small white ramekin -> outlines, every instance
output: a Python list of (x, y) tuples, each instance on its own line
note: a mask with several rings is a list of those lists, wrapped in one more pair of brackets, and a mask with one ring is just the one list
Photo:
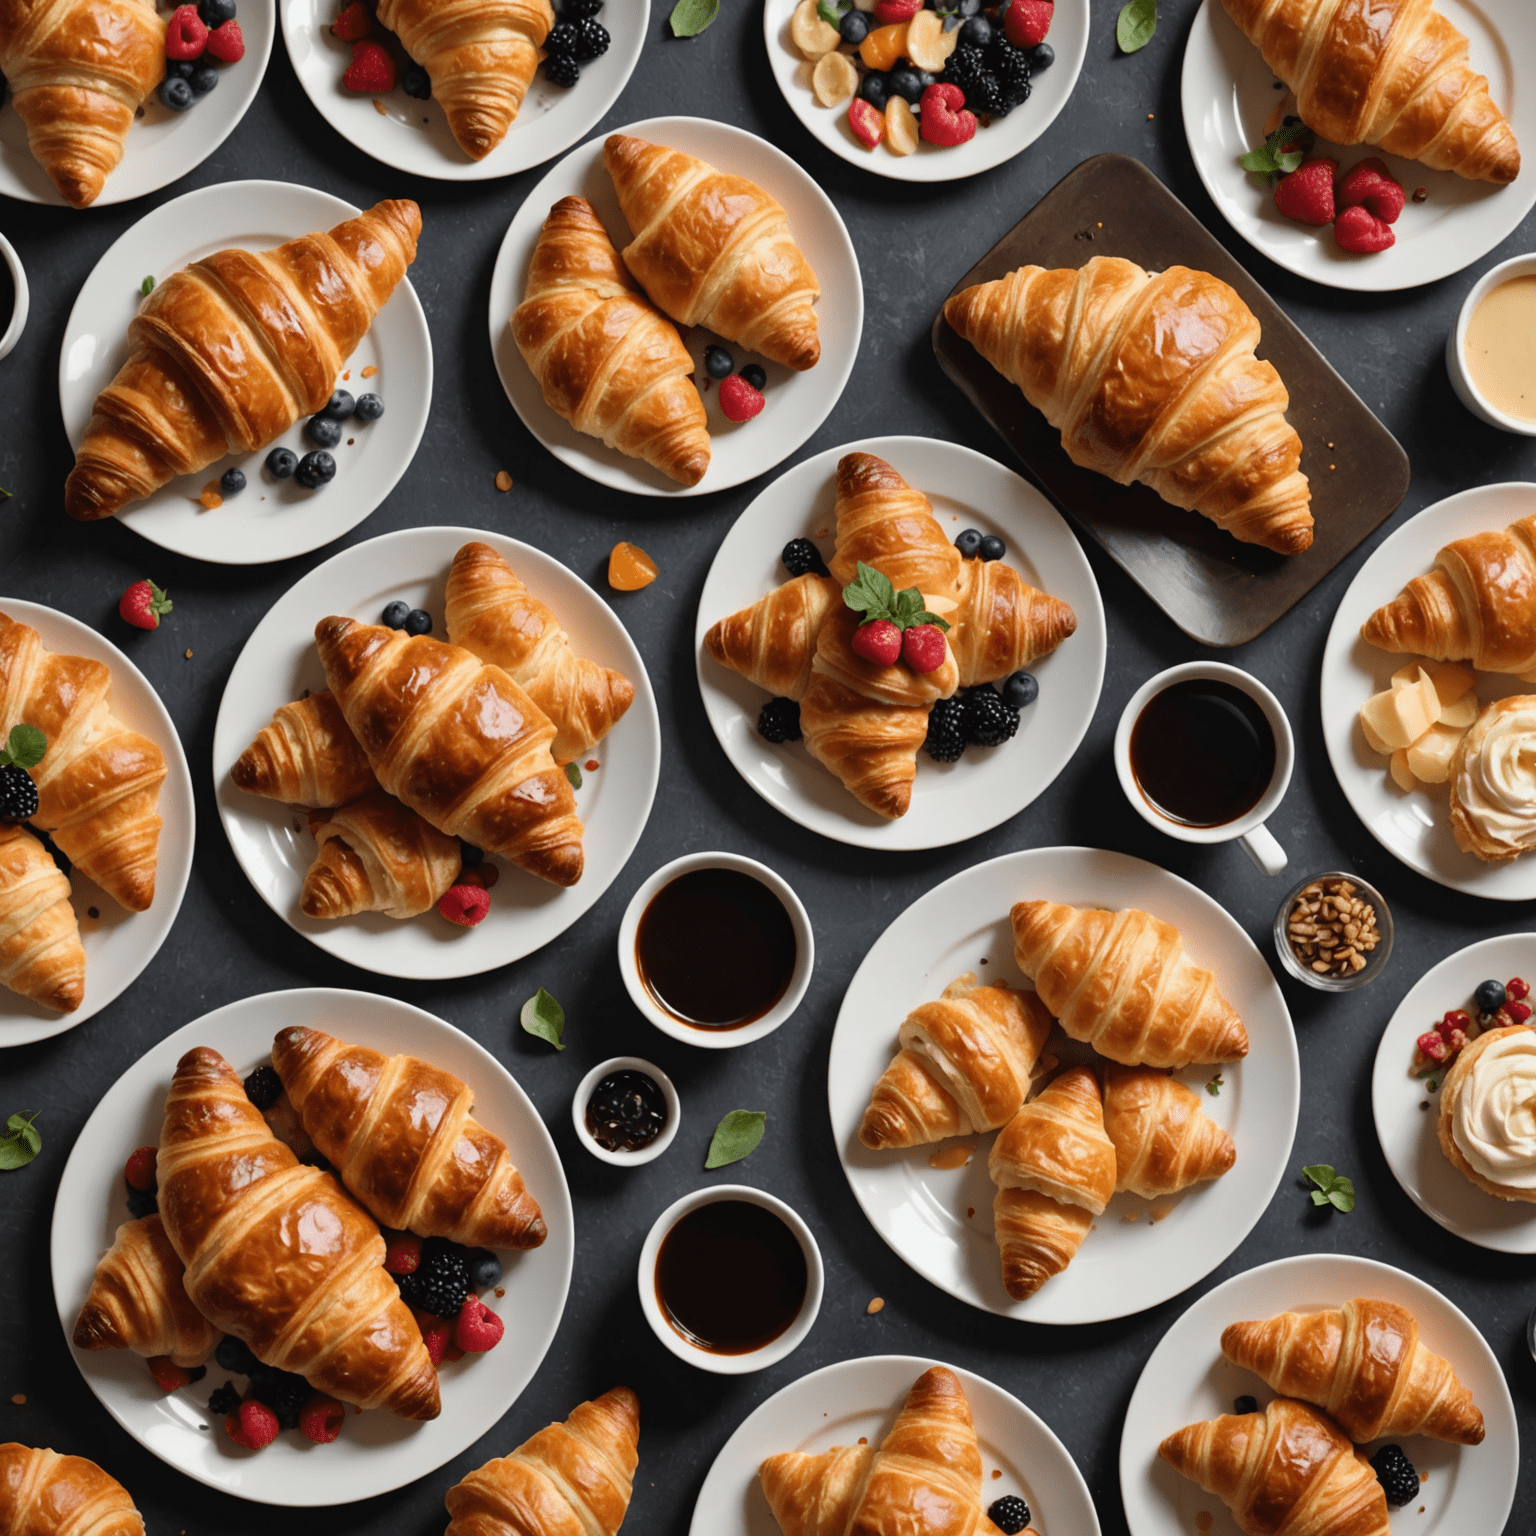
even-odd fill
[(0, 337), (0, 358), (5, 357), (17, 344), (27, 321), (29, 310), (29, 289), (24, 269), (18, 253), (7, 239), (0, 233), (0, 255), (11, 274), (15, 292), (14, 306), (9, 321)]
[(1492, 268), (1473, 286), (1463, 303), (1455, 326), (1446, 340), (1446, 362), (1450, 381), (1457, 395), (1468, 410), (1485, 422), (1512, 434), (1536, 436), (1536, 422), (1513, 417), (1494, 407), (1478, 390), (1465, 363), (1466, 332), (1473, 312), (1493, 288), (1512, 278), (1536, 275), (1536, 253), (1508, 259)]
[[(601, 1063), (584, 1076), (575, 1093), (572, 1104), (573, 1121), (579, 1139), (586, 1150), (601, 1161), (620, 1167), (640, 1166), (660, 1156), (674, 1140), (680, 1124), (681, 1113), (679, 1097), (670, 1078), (652, 1063), (638, 1057), (622, 1056)], [(632, 1151), (612, 1151), (600, 1145), (587, 1127), (585, 1117), (587, 1101), (598, 1084), (606, 1075), (623, 1070), (638, 1071), (652, 1078), (661, 1090), (667, 1106), (667, 1123), (657, 1137), (646, 1147)]]

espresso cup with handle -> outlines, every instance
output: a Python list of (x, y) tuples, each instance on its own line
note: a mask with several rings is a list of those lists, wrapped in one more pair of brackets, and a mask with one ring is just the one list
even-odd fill
[[(1116, 734), (1114, 749), (1116, 771), (1127, 799), (1145, 821), (1167, 835), (1190, 843), (1211, 844), (1237, 840), (1264, 874), (1279, 874), (1287, 865), (1287, 854), (1264, 824), (1285, 797), (1294, 764), (1294, 738), (1285, 712), (1271, 691), (1250, 674), (1227, 664), (1201, 661), (1170, 668), (1149, 679), (1134, 694), (1123, 711)], [(1213, 819), (1207, 820), (1197, 807), (1165, 807), (1151, 794), (1137, 775), (1133, 739), (1149, 705), (1167, 690), (1186, 683), (1221, 683), (1247, 696), (1273, 737), (1273, 767), (1266, 784), (1258, 788), (1250, 806), (1233, 815), (1230, 806), (1213, 810)], [(1199, 784), (1199, 743), (1191, 743), (1191, 784)]]

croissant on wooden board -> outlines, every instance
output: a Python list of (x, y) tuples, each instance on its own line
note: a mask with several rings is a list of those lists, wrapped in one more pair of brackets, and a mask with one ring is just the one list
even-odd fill
[(46, 833), (80, 871), (131, 912), (146, 910), (153, 901), (161, 818), (156, 810), (167, 767), (159, 746), (117, 720), (107, 703), (112, 674), (102, 661), (50, 652), (37, 631), (0, 613), (0, 740), (21, 722), (37, 727), (48, 740), (45, 755), (31, 771), (40, 805), (31, 822)]
[(892, 465), (875, 455), (853, 451), (839, 460), (835, 480), (835, 550), (827, 566), (841, 587), (855, 581), (860, 561), (883, 573), (898, 591), (914, 588), (927, 595), (953, 600), (958, 599), (963, 559), (934, 516), (930, 499), (908, 483)]
[(401, 1054), (387, 1056), (368, 1047), (345, 1043), (319, 1031), (296, 1026), (280, 1031), (273, 1045), (272, 1063), (316, 1148), (333, 1164), (346, 1187), (383, 1225), (474, 1246), (535, 1248), (548, 1234), (540, 1209), (511, 1160), (505, 1143), (472, 1117), (473, 1093), (460, 1079), (417, 1058)]
[(380, 911), (393, 918), (405, 919), (431, 910), (457, 879), (463, 864), (459, 841), (438, 831), (425, 819), (382, 790), (377, 790), (337, 810), (311, 812), (310, 826), (318, 844), (316, 856), (304, 878), (300, 894), (300, 910), (309, 918), (331, 920), (363, 912)]
[(235, 785), (248, 793), (317, 810), (342, 807), (378, 789), (378, 782), (366, 753), (347, 725), (339, 703), (328, 689), (280, 706), (268, 726), (264, 726), (236, 762), (230, 774)]
[(575, 885), (583, 869), (582, 828), (570, 783), (549, 752), (555, 726), (507, 674), (458, 646), (336, 616), (322, 620), (315, 631), (320, 660), (350, 729), (366, 752), (381, 786), (444, 833), (465, 840), (559, 886)]
[(970, 971), (950, 983), (938, 1000), (924, 1002), (911, 1011), (899, 1030), (899, 1052), (876, 1084), (858, 1132), (861, 1143), (872, 1150), (896, 1149), (999, 1128), (1015, 1115), (1029, 1092), (1032, 1073), (1054, 1022), (1033, 993), (998, 984), (982, 986)]
[(129, 132), (142, 105), (164, 78), (167, 22), (150, 0), (5, 0), (0, 5), (0, 72), (9, 84), (12, 105), (27, 128), (29, 149), (68, 203), (81, 209), (92, 204), (123, 157)]
[(180, 475), (195, 473), (232, 452), (255, 452), (328, 403), (341, 369), (413, 262), (422, 218), (415, 202), (388, 200), (326, 232), (308, 234), (264, 252), (221, 250), (177, 272), (155, 287), (128, 328), (129, 356), (97, 399), (65, 488), (65, 509), (78, 520), (110, 516)]
[(126, 1489), (100, 1467), (87, 1459), (12, 1442), (0, 1445), (0, 1528), (9, 1536), (144, 1536), (145, 1525)]
[(299, 1163), (293, 1152), (274, 1136), (229, 1064), (211, 1048), (197, 1047), (182, 1056), (170, 1088), (157, 1158), (159, 1211), (173, 1247), (186, 1268), (184, 1283), (192, 1303), (219, 1330), (242, 1339), (263, 1363), (304, 1376), (316, 1390), (362, 1408), (383, 1408), (410, 1421), (432, 1419), (440, 1412), (438, 1377), (415, 1321), (383, 1265), (386, 1245), (376, 1223), (344, 1190), (333, 1174)]
[(1043, 901), (1018, 902), (1010, 912), (1017, 962), (1066, 1033), (1118, 1063), (1179, 1069), (1193, 1062), (1218, 1063), (1246, 1056), (1249, 1039), (1240, 1017), (1220, 993), (1213, 974), (1188, 960), (1178, 928), (1136, 909), (1113, 912)]
[(841, 604), (841, 585), (831, 577), (807, 573), (789, 580), (747, 607), (715, 623), (705, 635), (705, 647), (712, 658), (777, 697), (802, 700), (810, 685), (818, 635), (828, 616)]
[(1004, 560), (962, 559), (958, 587), (958, 608), (949, 618), (951, 625), (947, 638), (959, 668), (959, 686), (968, 687), (995, 682), (1042, 659), (1076, 631), (1076, 615), (1068, 604), (1031, 586)]
[(1521, 156), (1512, 128), (1489, 94), (1487, 79), (1470, 68), (1468, 39), (1428, 0), (1377, 0), (1367, 8), (1334, 0), (1293, 0), (1282, 7), (1271, 0), (1223, 0), (1227, 13), (1262, 54), (1266, 63), (1297, 97), (1296, 113), (1316, 134), (1338, 145), (1366, 144), (1469, 179), (1505, 184), (1517, 178)]
[(1160, 1443), (1158, 1453), (1173, 1469), (1224, 1501), (1244, 1536), (1390, 1536), (1388, 1509), (1381, 1483), (1367, 1461), (1329, 1419), (1304, 1403), (1278, 1397), (1259, 1413), (1223, 1416), (1183, 1428)]
[(25, 998), (63, 1014), (75, 1011), (83, 1001), (86, 963), (68, 881), (46, 848), (21, 824), (0, 824), (0, 984)]
[(221, 1336), (192, 1303), (183, 1283), (185, 1268), (170, 1241), (158, 1212), (119, 1225), (112, 1245), (99, 1259), (89, 1292), (73, 1331), (73, 1344), (87, 1350), (127, 1349), (147, 1358), (167, 1356), (177, 1365), (189, 1370), (205, 1363)]
[(1308, 549), (1314, 539), (1308, 482), (1299, 470), (1302, 442), (1285, 417), (1289, 395), (1275, 367), (1254, 355), (1262, 333), (1257, 319), (1232, 287), (1209, 274), (1176, 265), (1154, 275), (1122, 258), (1095, 257), (1079, 270), (1027, 267), (953, 295), (943, 307), (946, 321), (1043, 413), (1073, 462), (1126, 485), (1139, 480), (1173, 505), (1201, 513), (1238, 539), (1292, 555)]
[(1196, 1183), (1222, 1176), (1235, 1164), (1236, 1154), (1231, 1136), (1204, 1113), (1197, 1094), (1166, 1073), (1155, 1069), (1104, 1065), (1104, 1128), (1115, 1150), (1117, 1170), (1116, 1188), (1149, 1199), (1176, 1193)]
[(681, 326), (702, 326), (770, 360), (803, 372), (816, 364), (821, 352), (814, 302), (821, 294), (816, 276), (795, 240), (784, 207), (760, 186), (680, 151), (616, 133), (604, 142), (604, 162), (634, 239), (621, 252), (626, 266), (652, 301)]
[(615, 1536), (627, 1514), (638, 1457), (639, 1403), (633, 1391), (618, 1386), (597, 1399), (580, 1404), (563, 1423), (549, 1424), (505, 1458), (493, 1460), (473, 1471), (449, 1490), (444, 1501), (452, 1519), (444, 1536)]

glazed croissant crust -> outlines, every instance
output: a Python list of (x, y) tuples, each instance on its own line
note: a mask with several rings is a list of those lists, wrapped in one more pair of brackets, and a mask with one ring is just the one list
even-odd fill
[(432, 910), (461, 873), (462, 855), (458, 840), (439, 832), (426, 820), (381, 790), (377, 790), (333, 812), (312, 812), (309, 823), (318, 845), (315, 860), (307, 872), (300, 892), (300, 910), (311, 919), (336, 919), (366, 911), (380, 911), (393, 918), (404, 919)]
[(95, 1463), (81, 1457), (61, 1455), (49, 1449), (36, 1449), (13, 1442), (0, 1445), (0, 1528), (9, 1536), (144, 1536), (144, 1524), (125, 1488)]
[(717, 623), (705, 634), (705, 647), (714, 660), (736, 672), (773, 695), (800, 701), (809, 689), (818, 636), (828, 616), (842, 603), (840, 585), (830, 577), (807, 573), (787, 581), (756, 602)]
[(0, 825), (0, 985), (58, 1013), (72, 1013), (84, 999), (85, 959), (69, 883), (49, 853), (24, 825)]
[(234, 765), (231, 778), (245, 792), (314, 809), (339, 808), (378, 789), (378, 781), (364, 751), (352, 733), (333, 694), (326, 689), (279, 707), (270, 724), (261, 730)]
[(1148, 1068), (1104, 1064), (1104, 1127), (1115, 1149), (1117, 1170), (1116, 1187), (1149, 1199), (1178, 1192), (1192, 1184), (1222, 1176), (1235, 1164), (1236, 1152), (1230, 1135), (1204, 1113), (1197, 1094), (1166, 1073)]

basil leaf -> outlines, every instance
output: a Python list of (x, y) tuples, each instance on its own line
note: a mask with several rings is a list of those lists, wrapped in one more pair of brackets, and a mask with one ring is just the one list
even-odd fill
[(818, 0), (817, 11), (820, 18), (830, 26), (837, 27), (843, 17), (852, 7), (852, 0)]
[(39, 1112), (33, 1112), (29, 1115), (12, 1114), (7, 1121), (7, 1130), (0, 1138), (0, 1171), (9, 1171), (25, 1166), (37, 1156), (41, 1149), (41, 1137), (33, 1124)]
[(565, 774), (573, 789), (581, 789), (583, 780), (581, 769), (575, 762), (570, 762), (564, 769)]
[(29, 770), (41, 761), (47, 749), (47, 738), (41, 730), (29, 724), (19, 723), (11, 731), (8, 742), (8, 756), (10, 764)]
[(1335, 1208), (1345, 1213), (1351, 1212), (1355, 1204), (1355, 1194), (1352, 1181), (1345, 1177), (1338, 1177), (1327, 1192), (1327, 1198)]
[(675, 37), (694, 37), (710, 26), (718, 16), (719, 0), (677, 0), (670, 16), (670, 28)]
[(1140, 50), (1153, 38), (1157, 24), (1157, 0), (1128, 0), (1118, 14), (1116, 29), (1117, 43), (1123, 53), (1129, 54)]
[(147, 297), (153, 290), (156, 285), (156, 281), (153, 275), (148, 275), (143, 279), (140, 289), (141, 295)]
[(523, 1030), (554, 1045), (557, 1050), (563, 1050), (563, 1033), (566, 1021), (563, 1009), (547, 991), (541, 987), (534, 996), (523, 1004), (520, 1014), (520, 1022)]
[(718, 1168), (744, 1159), (759, 1145), (765, 1133), (766, 1111), (733, 1110), (722, 1118), (713, 1135), (705, 1163), (705, 1169)]
[(1310, 1195), (1314, 1206), (1330, 1205), (1344, 1213), (1352, 1212), (1355, 1204), (1355, 1193), (1352, 1181), (1348, 1178), (1337, 1174), (1331, 1165), (1307, 1165), (1302, 1170), (1303, 1175), (1317, 1187)]
[(1219, 1096), (1223, 1083), (1222, 1075), (1218, 1073), (1206, 1084), (1206, 1092), (1211, 1096)]
[(864, 615), (866, 619), (893, 618), (898, 610), (898, 598), (892, 583), (884, 574), (858, 561), (856, 578), (843, 589), (843, 601), (848, 608)]
[(1307, 1165), (1302, 1168), (1303, 1176), (1320, 1189), (1325, 1190), (1335, 1177), (1335, 1169), (1329, 1165)]

